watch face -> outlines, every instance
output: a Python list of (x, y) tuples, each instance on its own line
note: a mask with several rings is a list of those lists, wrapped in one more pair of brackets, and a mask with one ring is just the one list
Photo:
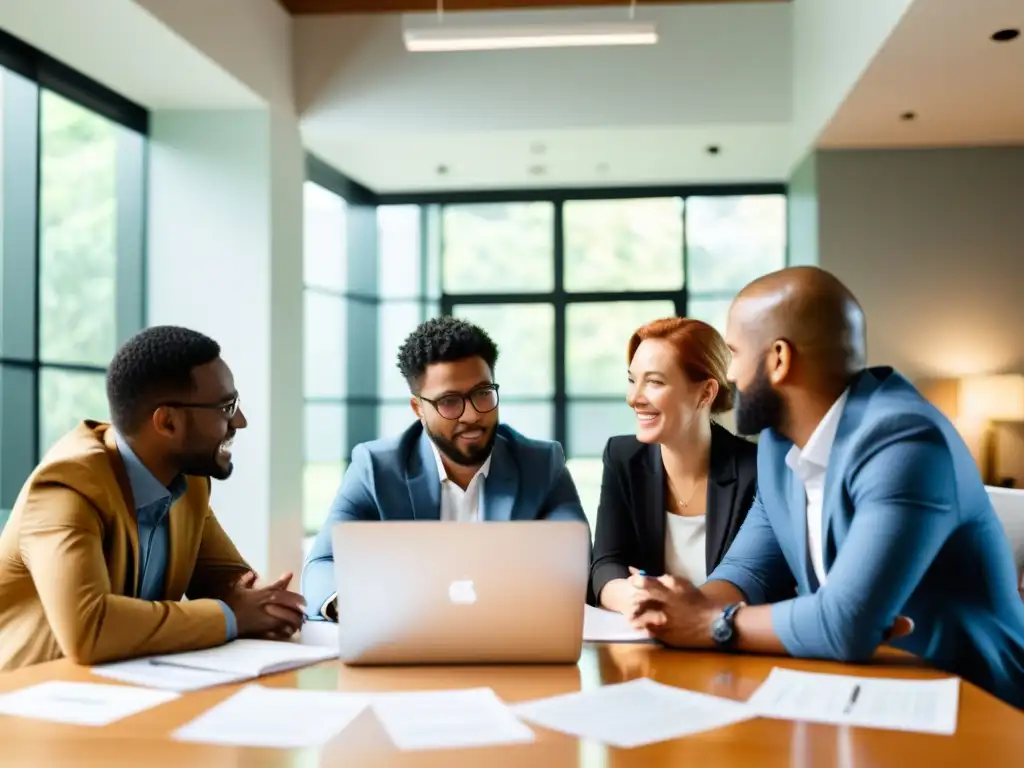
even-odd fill
[(726, 643), (731, 637), (733, 633), (732, 628), (726, 620), (721, 615), (713, 621), (712, 630), (712, 637), (715, 642), (720, 643)]

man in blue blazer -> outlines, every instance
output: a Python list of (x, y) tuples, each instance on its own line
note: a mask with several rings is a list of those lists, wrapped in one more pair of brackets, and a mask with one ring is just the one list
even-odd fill
[(303, 591), (310, 619), (337, 620), (331, 528), (342, 521), (433, 520), (465, 522), (482, 521), (558, 520), (587, 521), (558, 443), (526, 438), (498, 421), (498, 384), (493, 381), (498, 348), (482, 329), (453, 317), (439, 317), (421, 324), (406, 340), (398, 354), (398, 364), (412, 391), (411, 406), (418, 420), (400, 437), (377, 440), (354, 447), (351, 463), (303, 570)]
[[(761, 432), (758, 454), (758, 492), (751, 510), (728, 553), (701, 588), (670, 578), (633, 577), (638, 590), (634, 621), (673, 647), (715, 647), (853, 662), (868, 661), (883, 641), (924, 658), (936, 667), (958, 675), (1017, 707), (1024, 707), (1024, 606), (1018, 594), (1010, 546), (968, 449), (950, 422), (925, 400), (903, 376), (888, 368), (865, 368), (864, 319), (857, 301), (835, 277), (816, 268), (792, 268), (760, 278), (742, 291), (731, 308), (726, 336), (733, 355), (729, 377), (738, 388), (737, 429), (746, 434)], [(798, 595), (784, 593), (795, 575)]]

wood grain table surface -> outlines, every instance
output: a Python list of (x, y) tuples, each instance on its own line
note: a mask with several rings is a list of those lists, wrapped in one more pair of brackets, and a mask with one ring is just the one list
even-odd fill
[[(175, 741), (169, 736), (178, 728), (240, 688), (228, 685), (184, 695), (179, 699), (99, 729), (0, 716), (0, 765), (54, 768), (66, 766), (140, 766), (311, 768), (315, 766), (505, 767), (644, 768), (696, 766), (722, 768), (862, 768), (882, 766), (963, 766), (974, 768), (1024, 765), (1024, 714), (970, 684), (962, 683), (957, 734), (948, 737), (760, 719), (631, 751), (608, 748), (531, 725), (538, 738), (530, 745), (445, 751), (402, 752), (394, 748), (369, 709), (363, 712), (344, 732), (322, 749), (272, 750), (201, 745)], [(490, 687), (509, 704), (648, 676), (663, 683), (745, 701), (775, 665), (813, 671), (900, 678), (932, 679), (944, 676), (901, 654), (883, 654), (869, 667), (766, 657), (671, 651), (652, 645), (585, 645), (578, 665), (549, 666), (349, 668), (335, 661), (260, 679), (262, 685), (314, 690), (381, 691)], [(0, 674), (0, 693), (50, 680), (110, 682), (64, 660)]]

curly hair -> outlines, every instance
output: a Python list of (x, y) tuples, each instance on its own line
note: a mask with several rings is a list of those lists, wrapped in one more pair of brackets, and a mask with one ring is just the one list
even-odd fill
[(498, 347), (484, 330), (470, 323), (451, 316), (443, 316), (428, 320), (419, 325), (406, 339), (400, 348), (397, 357), (398, 368), (408, 383), (412, 392), (418, 394), (423, 374), (429, 365), (441, 362), (450, 362), (476, 356), (482, 357), (493, 375), (498, 356)]
[(198, 332), (182, 327), (165, 325), (148, 328), (135, 335), (121, 346), (110, 363), (106, 379), (106, 388), (112, 423), (119, 430), (128, 434), (138, 428), (162, 399), (183, 397), (192, 391), (193, 383), (192, 372), (194, 368), (212, 362), (220, 356), (220, 346), (216, 341)]

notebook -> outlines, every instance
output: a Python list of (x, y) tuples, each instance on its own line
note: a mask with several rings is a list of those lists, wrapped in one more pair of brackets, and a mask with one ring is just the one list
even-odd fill
[(147, 687), (179, 691), (192, 691), (213, 686), (240, 682), (306, 666), (337, 657), (337, 649), (282, 641), (240, 639), (217, 647), (196, 651), (147, 657), (93, 667), (91, 671), (98, 676)]

